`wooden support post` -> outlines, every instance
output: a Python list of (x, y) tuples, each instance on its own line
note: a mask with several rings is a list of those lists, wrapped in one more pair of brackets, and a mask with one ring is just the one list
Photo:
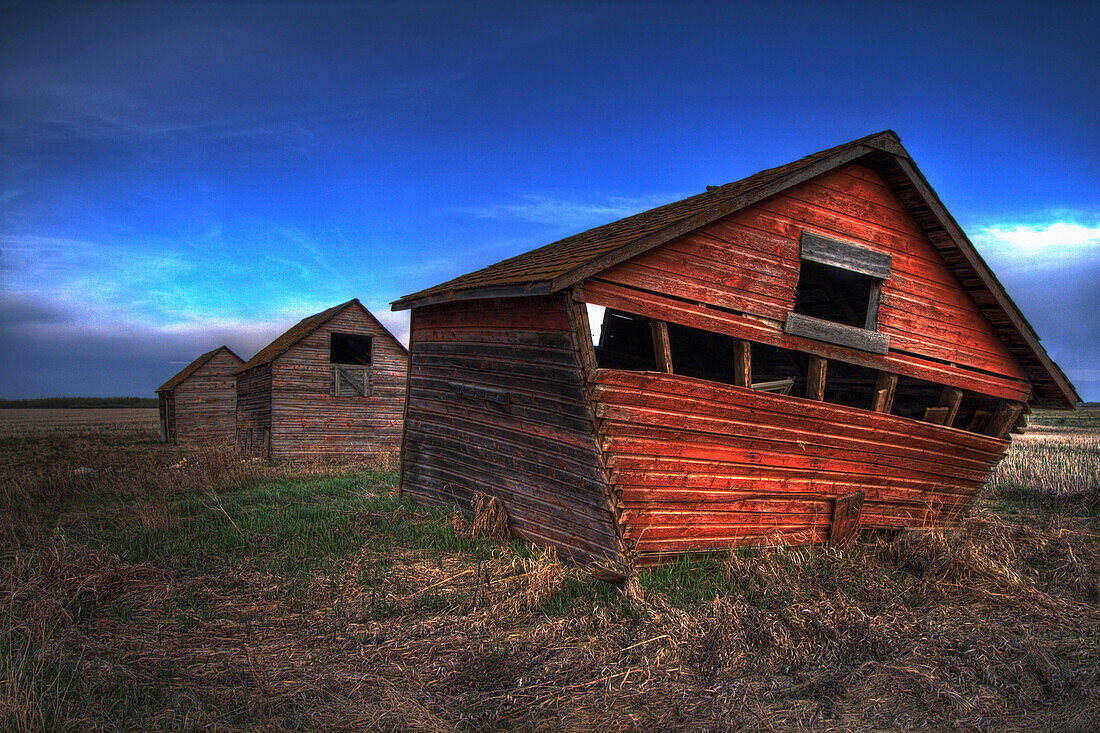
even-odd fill
[(671, 350), (667, 322), (659, 320), (651, 320), (650, 323), (657, 370), (672, 374), (673, 368)]
[(752, 383), (751, 368), (751, 343), (743, 340), (734, 340), (734, 360), (735, 364), (734, 373), (734, 382), (736, 386), (743, 387), (751, 387)]
[(832, 522), (829, 538), (829, 545), (836, 547), (843, 547), (855, 540), (858, 535), (865, 493), (863, 490), (835, 499), (833, 505)]
[(985, 429), (992, 415), (991, 412), (984, 410), (976, 410), (967, 428), (966, 429), (972, 432), (985, 432)]
[(586, 303), (573, 301), (570, 305), (572, 318), (571, 323), (574, 330), (584, 372), (587, 379), (591, 379), (597, 367), (594, 346), (592, 340), (591, 327)]
[(1025, 404), (1024, 409), (1023, 409), (1011, 431), (1013, 433), (1021, 434), (1025, 432), (1029, 422), (1029, 416), (1031, 412), (1030, 406)]
[(886, 372), (879, 372), (877, 376), (874, 392), (872, 409), (877, 412), (885, 413), (889, 413), (891, 409), (898, 380), (898, 375)]
[(810, 356), (807, 383), (806, 397), (818, 401), (823, 401), (824, 397), (824, 390), (826, 374), (827, 360), (817, 356)]
[(999, 403), (985, 428), (985, 434), (1002, 439), (1006, 437), (1018, 419), (1024, 408), (1022, 403), (1006, 400)]
[(881, 297), (881, 293), (883, 282), (877, 279), (872, 286), (870, 294), (868, 308), (865, 320), (864, 328), (873, 331), (877, 331), (878, 325), (878, 315)]
[(948, 409), (940, 424), (951, 427), (956, 417), (963, 395), (963, 390), (953, 387), (944, 387), (939, 402), (939, 407)]
[(414, 346), (413, 340), (416, 333), (415, 323), (416, 319), (416, 307), (410, 310), (408, 357), (406, 363), (405, 397), (402, 407), (402, 427), (399, 458), (399, 478), (396, 495), (400, 500), (404, 495), (404, 488), (406, 477), (406, 460), (408, 436), (408, 411), (409, 397), (413, 380), (413, 364), (414, 356), (413, 352)]

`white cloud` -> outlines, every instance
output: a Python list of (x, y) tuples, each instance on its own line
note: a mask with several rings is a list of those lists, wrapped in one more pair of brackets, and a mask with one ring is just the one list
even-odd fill
[(590, 227), (620, 219), (660, 205), (685, 198), (687, 194), (674, 193), (636, 197), (604, 197), (600, 200), (584, 201), (573, 201), (536, 194), (521, 195), (518, 202), (468, 209), (469, 213), (479, 218), (492, 219), (515, 219), (570, 228)]
[(1037, 221), (1022, 223), (1013, 222), (992, 224), (979, 228), (974, 239), (976, 244), (993, 259), (1003, 262), (1014, 269), (1026, 271), (1045, 270), (1069, 267), (1100, 257), (1100, 216), (1090, 223), (1082, 223), (1078, 217), (1050, 217)]

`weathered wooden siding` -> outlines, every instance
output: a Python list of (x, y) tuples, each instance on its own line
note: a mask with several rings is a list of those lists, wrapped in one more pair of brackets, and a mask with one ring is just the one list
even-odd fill
[(171, 439), (180, 444), (230, 440), (234, 436), (235, 416), (236, 382), (234, 371), (243, 363), (240, 359), (225, 350), (221, 350), (170, 392), (168, 402), (169, 428)]
[[(584, 298), (589, 302), (771, 344), (1011, 399), (1023, 399), (1029, 390), (1020, 367), (881, 175), (873, 169), (853, 163), (785, 191), (596, 275), (585, 283)], [(892, 275), (883, 287), (879, 313), (879, 332), (890, 335), (890, 354), (881, 355), (865, 353), (843, 358), (852, 351), (783, 333), (783, 321), (793, 305), (800, 265), (800, 237), (803, 230), (853, 241), (892, 255)]]
[(658, 559), (663, 554), (731, 547), (740, 544), (798, 544), (826, 541), (831, 523), (832, 499), (865, 490), (862, 526), (889, 528), (951, 524), (965, 508), (1007, 446), (1007, 441), (873, 412), (660, 373), (597, 370), (593, 398), (597, 406), (601, 439), (627, 540), (635, 545), (641, 565)]
[(239, 447), (244, 453), (264, 458), (262, 441), (263, 431), (271, 429), (272, 409), (272, 370), (270, 364), (258, 367), (237, 375), (236, 416), (237, 439)]
[(620, 542), (612, 522), (608, 489), (595, 438), (591, 408), (585, 392), (584, 377), (570, 325), (567, 298), (560, 296), (465, 301), (414, 309), (412, 322), (411, 369), (402, 472), (402, 492), (421, 503), (453, 503), (469, 510), (476, 491), (498, 497), (506, 507), (514, 534), (555, 548), (578, 559), (622, 561)]
[[(406, 351), (357, 306), (349, 306), (276, 358), (271, 365), (271, 458), (306, 459), (313, 457), (345, 457), (374, 455), (396, 451), (400, 445), (407, 365)], [(333, 396), (330, 356), (330, 337), (333, 332), (373, 336), (370, 396), (349, 395)]]

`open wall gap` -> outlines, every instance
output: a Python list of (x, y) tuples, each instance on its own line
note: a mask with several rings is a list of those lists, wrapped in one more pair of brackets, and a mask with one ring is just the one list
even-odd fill
[(649, 317), (605, 309), (599, 340), (595, 346), (597, 367), (642, 371), (655, 371), (657, 367), (654, 351)]

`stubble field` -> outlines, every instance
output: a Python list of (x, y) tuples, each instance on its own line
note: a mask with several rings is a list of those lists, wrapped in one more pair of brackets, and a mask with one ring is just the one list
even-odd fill
[(1032, 433), (1017, 439), (961, 531), (855, 545), (846, 551), (788, 548), (685, 560), (636, 576), (622, 588), (595, 581), (588, 573), (522, 542), (490, 539), (460, 513), (416, 508), (395, 497), (396, 464), (287, 466), (239, 460), (228, 447), (181, 449), (156, 443), (156, 410), (2, 410), (0, 425), (0, 730), (312, 729), (385, 730), (1096, 730), (1100, 698), (1100, 411), (1039, 415)]

